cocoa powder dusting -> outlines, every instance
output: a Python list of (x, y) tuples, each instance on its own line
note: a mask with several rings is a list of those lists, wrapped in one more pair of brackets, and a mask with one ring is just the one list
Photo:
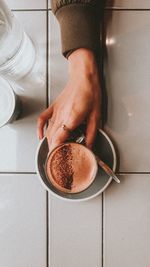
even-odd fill
[[(54, 180), (62, 187), (66, 188), (71, 190), (73, 182), (73, 173), (74, 175), (72, 164), (73, 157), (72, 154), (72, 149), (70, 145), (68, 144), (59, 148), (55, 153), (52, 159), (52, 167), (51, 169)], [(53, 170), (55, 171), (55, 175), (54, 176)]]

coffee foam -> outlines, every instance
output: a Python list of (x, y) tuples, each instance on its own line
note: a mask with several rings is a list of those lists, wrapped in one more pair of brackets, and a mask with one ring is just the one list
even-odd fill
[(97, 166), (95, 158), (92, 152), (84, 146), (80, 144), (74, 143), (66, 143), (61, 146), (57, 147), (50, 155), (47, 162), (46, 166), (46, 170), (48, 178), (53, 184), (56, 187), (61, 190), (65, 192), (69, 192), (74, 193), (82, 191), (88, 187), (92, 182), (95, 177), (97, 169)]

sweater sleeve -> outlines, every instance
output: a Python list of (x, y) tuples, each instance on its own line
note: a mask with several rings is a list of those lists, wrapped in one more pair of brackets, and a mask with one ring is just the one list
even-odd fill
[(99, 13), (100, 15), (99, 6), (99, 0), (51, 0), (52, 7), (52, 11), (56, 17), (58, 21), (60, 26), (62, 53), (66, 58), (75, 50), (79, 48), (87, 48), (96, 52), (99, 48), (99, 41), (100, 37), (99, 34), (100, 30), (99, 21), (100, 20)]

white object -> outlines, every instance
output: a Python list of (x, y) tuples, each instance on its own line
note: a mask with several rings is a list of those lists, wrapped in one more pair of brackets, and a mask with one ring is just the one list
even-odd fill
[[(35, 42), (38, 50), (36, 61), (36, 66), (33, 67), (33, 75), (30, 76), (24, 79), (16, 85), (13, 81), (12, 86), (16, 86), (15, 90), (21, 97), (23, 104), (23, 108), (22, 115), (20, 120), (13, 123), (14, 124), (9, 124), (5, 127), (0, 128), (0, 170), (3, 172), (35, 172), (34, 159), (35, 151), (38, 144), (38, 140), (36, 137), (36, 123), (38, 115), (45, 108), (46, 92), (46, 88), (45, 84), (46, 80), (45, 76), (46, 64), (46, 45), (45, 47), (46, 39), (46, 16), (45, 12), (20, 12), (16, 12), (17, 17), (23, 26)], [(20, 87), (24, 89), (21, 92)]]
[(30, 39), (24, 31), (19, 23), (13, 14), (7, 6), (3, 0), (0, 0), (0, 74), (2, 74), (10, 78), (17, 79), (19, 79), (26, 75), (31, 69), (34, 63), (35, 59), (35, 50), (31, 40)]
[(19, 114), (20, 112), (18, 104), (18, 98), (14, 92), (11, 86), (6, 80), (1, 77), (0, 78), (0, 127), (1, 127), (15, 119)]

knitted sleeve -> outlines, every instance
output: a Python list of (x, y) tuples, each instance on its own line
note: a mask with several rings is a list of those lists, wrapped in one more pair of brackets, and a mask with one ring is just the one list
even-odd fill
[(52, 10), (58, 21), (60, 26), (61, 39), (62, 49), (62, 53), (67, 59), (71, 52), (79, 48), (87, 48), (91, 50), (95, 51), (99, 49), (99, 34), (100, 30), (99, 27), (100, 15), (99, 4), (100, 0), (51, 0)]

